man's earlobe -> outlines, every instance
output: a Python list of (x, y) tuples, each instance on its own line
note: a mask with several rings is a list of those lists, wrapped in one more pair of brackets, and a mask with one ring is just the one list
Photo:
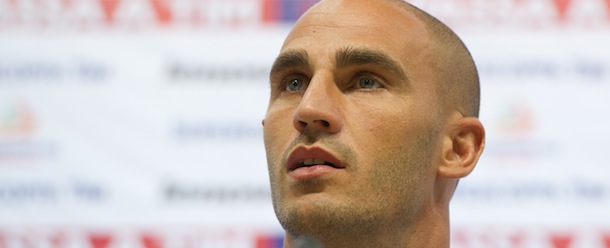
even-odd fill
[(441, 160), (439, 164), (438, 173), (441, 176), (447, 178), (461, 178), (467, 176), (474, 168), (483, 151), (485, 140), (485, 131), (481, 122), (476, 117), (467, 117), (457, 116), (446, 126)]
[(265, 124), (265, 120), (264, 118), (261, 122), (262, 126), (266, 125)]

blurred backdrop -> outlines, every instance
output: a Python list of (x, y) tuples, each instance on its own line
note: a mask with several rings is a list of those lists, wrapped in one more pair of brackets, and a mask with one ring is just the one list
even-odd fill
[[(315, 1), (275, 0), (0, 0), (0, 248), (116, 248), (281, 247), (283, 232), (276, 219), (271, 204), (261, 126), (268, 100), (268, 70), (293, 22)], [(481, 119), (487, 129), (487, 147), (474, 173), (461, 181), (451, 206), (452, 247), (610, 247), (610, 0), (422, 0), (410, 2), (442, 19), (463, 38), (478, 64), (482, 86)]]

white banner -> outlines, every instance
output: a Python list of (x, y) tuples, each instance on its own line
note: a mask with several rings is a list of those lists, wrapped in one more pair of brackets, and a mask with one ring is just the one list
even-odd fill
[[(268, 71), (293, 21), (315, 1), (265, 0), (196, 1), (192, 0), (121, 0), (54, 1), (0, 0), (0, 248), (43, 247), (89, 247), (98, 248), (149, 247), (281, 247), (283, 232), (276, 219), (271, 204), (261, 126), (268, 100)], [(487, 145), (482, 159), (473, 174), (461, 181), (451, 206), (452, 245), (456, 247), (610, 247), (610, 164), (606, 158), (610, 129), (610, 2), (603, 0), (428, 0), (412, 2), (447, 22), (462, 37), (473, 54), (480, 73), (482, 90), (481, 119), (487, 129)]]

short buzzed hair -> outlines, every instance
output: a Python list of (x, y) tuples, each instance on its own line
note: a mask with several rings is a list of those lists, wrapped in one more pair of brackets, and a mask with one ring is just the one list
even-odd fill
[(434, 67), (438, 72), (437, 95), (442, 106), (446, 110), (457, 110), (466, 116), (478, 117), (479, 113), (480, 97), (480, 84), (477, 70), (472, 56), (463, 42), (451, 29), (439, 20), (426, 12), (402, 0), (389, 0), (411, 13), (424, 24), (434, 40), (438, 56), (435, 58), (430, 66)]

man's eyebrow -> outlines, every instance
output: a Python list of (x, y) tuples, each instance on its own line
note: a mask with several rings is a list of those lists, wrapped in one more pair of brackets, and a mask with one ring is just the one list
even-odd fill
[(270, 73), (272, 75), (287, 68), (304, 66), (308, 65), (308, 55), (306, 51), (302, 49), (296, 49), (294, 50), (289, 50), (280, 54), (275, 60), (272, 66)]
[(356, 48), (349, 47), (341, 49), (337, 52), (336, 57), (337, 68), (340, 68), (355, 65), (361, 65), (368, 64), (377, 65), (382, 67), (391, 71), (397, 75), (401, 78), (406, 80), (408, 79), (408, 75), (399, 63), (388, 55), (380, 51), (373, 50), (364, 48)]

